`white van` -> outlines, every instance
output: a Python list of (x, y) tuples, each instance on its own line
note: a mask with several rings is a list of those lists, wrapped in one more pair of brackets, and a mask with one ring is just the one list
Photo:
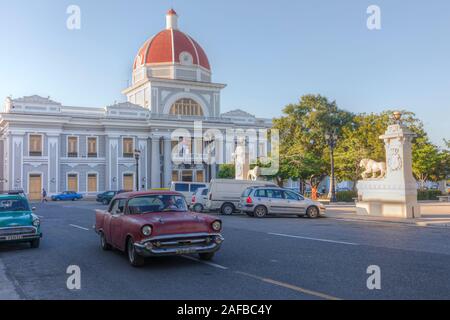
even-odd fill
[(210, 211), (219, 211), (223, 214), (230, 215), (237, 210), (240, 198), (244, 190), (250, 187), (266, 186), (269, 187), (278, 187), (277, 185), (271, 182), (265, 181), (237, 180), (231, 179), (212, 179), (210, 185), (210, 190), (208, 194), (208, 199), (206, 202), (206, 209)]
[(171, 184), (170, 191), (175, 191), (180, 193), (183, 194), (186, 199), (186, 201), (189, 206), (191, 205), (192, 197), (196, 191), (200, 188), (208, 188), (209, 184), (208, 183), (196, 182), (172, 182)]

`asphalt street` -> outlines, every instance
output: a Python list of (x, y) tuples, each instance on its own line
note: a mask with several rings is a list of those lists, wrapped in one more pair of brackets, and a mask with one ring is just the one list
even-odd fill
[[(105, 252), (101, 250), (98, 237), (92, 229), (94, 222), (94, 209), (104, 207), (91, 201), (38, 204), (36, 213), (41, 217), (44, 236), (39, 249), (30, 249), (28, 245), (0, 245), (0, 281), (4, 282), (3, 298), (7, 293), (11, 298), (32, 299), (264, 299), (270, 300), (283, 299), (450, 299), (450, 233), (448, 229), (438, 229), (404, 225), (335, 220), (331, 218), (323, 218), (315, 220), (293, 217), (254, 219), (243, 215), (223, 216), (225, 241), (221, 250), (211, 262), (201, 262), (194, 256), (158, 258), (148, 259), (145, 267), (137, 269), (130, 266), (124, 254), (117, 251)], [(81, 290), (69, 290), (66, 284), (68, 277), (67, 268), (72, 265), (79, 266), (81, 271)], [(367, 286), (367, 268), (373, 265), (379, 266), (381, 273), (381, 289), (369, 290)]]

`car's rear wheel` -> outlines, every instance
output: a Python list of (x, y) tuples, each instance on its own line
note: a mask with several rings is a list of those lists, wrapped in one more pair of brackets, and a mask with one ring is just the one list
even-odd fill
[(221, 209), (221, 213), (224, 215), (232, 215), (235, 209), (234, 205), (230, 204), (231, 203), (227, 203), (223, 205)]
[(199, 204), (195, 204), (193, 208), (194, 211), (199, 213), (203, 211), (203, 205)]
[(34, 240), (33, 240), (30, 242), (31, 248), (39, 248), (40, 244), (40, 239), (36, 239)]
[(254, 216), (256, 216), (258, 218), (262, 218), (266, 216), (267, 214), (267, 208), (263, 206), (257, 206), (254, 211)]
[(211, 252), (213, 253), (200, 253), (199, 256), (201, 260), (206, 261), (212, 260), (215, 254), (215, 253)]
[(127, 245), (127, 254), (129, 262), (133, 267), (140, 267), (144, 265), (145, 261), (144, 257), (138, 255), (135, 249), (132, 239), (129, 239)]
[(105, 251), (107, 251), (111, 249), (111, 245), (107, 243), (106, 238), (103, 232), (101, 232), (100, 235), (100, 240), (101, 248)]
[(318, 217), (319, 215), (319, 210), (316, 206), (312, 206), (308, 208), (306, 212), (307, 217), (313, 219)]

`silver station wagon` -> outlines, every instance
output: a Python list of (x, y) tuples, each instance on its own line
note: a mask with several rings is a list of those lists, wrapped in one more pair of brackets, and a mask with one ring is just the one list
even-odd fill
[(278, 215), (289, 215), (306, 216), (310, 218), (317, 218), (321, 215), (325, 214), (325, 207), (322, 203), (306, 198), (299, 194), (292, 191), (280, 188), (268, 187), (252, 187), (246, 189), (243, 193), (240, 200), (239, 209), (248, 215), (253, 217), (262, 218), (269, 214)]

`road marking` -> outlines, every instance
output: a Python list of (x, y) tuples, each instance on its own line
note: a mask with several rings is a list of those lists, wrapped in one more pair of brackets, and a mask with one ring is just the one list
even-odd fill
[(69, 226), (83, 230), (88, 231), (90, 230), (87, 228), (72, 224), (69, 225)]
[(299, 292), (317, 297), (328, 300), (341, 300), (341, 299), (330, 295), (315, 291), (307, 289), (294, 285), (282, 282), (268, 278), (266, 278), (244, 272), (236, 271), (236, 273), (242, 275), (246, 276), (268, 283), (278, 286), (293, 290)]
[(210, 262), (201, 260), (190, 256), (186, 256), (184, 255), (180, 257), (182, 257), (193, 261), (195, 261), (201, 263), (217, 268), (224, 270), (226, 270), (229, 268), (224, 266)]
[(307, 240), (324, 242), (335, 243), (339, 244), (352, 245), (356, 246), (360, 244), (355, 243), (342, 241), (338, 241), (326, 239), (315, 238), (299, 236), (283, 234), (275, 233), (270, 233), (268, 234), (273, 235), (285, 237), (302, 239)]

